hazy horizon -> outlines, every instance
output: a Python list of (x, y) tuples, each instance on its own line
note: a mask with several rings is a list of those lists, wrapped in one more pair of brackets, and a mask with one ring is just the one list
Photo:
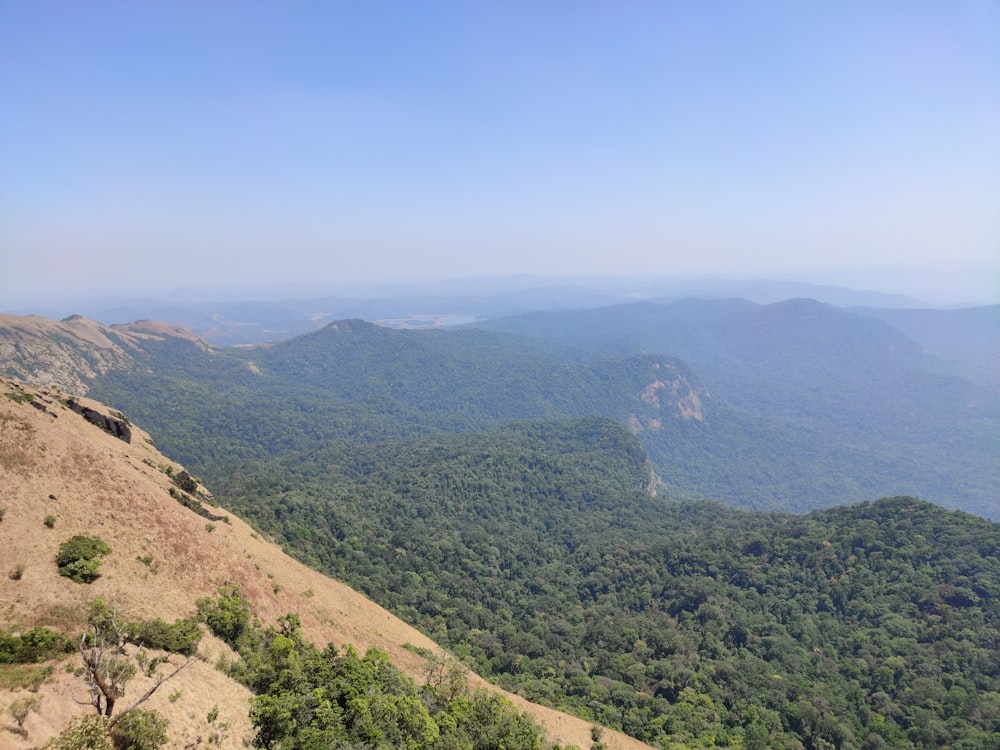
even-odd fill
[[(593, 303), (599, 305), (653, 299), (742, 297), (762, 304), (793, 297), (810, 297), (841, 306), (960, 308), (1000, 304), (1000, 295), (987, 274), (975, 271), (911, 269), (882, 269), (844, 278), (817, 279), (716, 276), (652, 276), (648, 277), (546, 276), (518, 274), (412, 280), (373, 280), (335, 283), (315, 281), (143, 288), (124, 288), (71, 292), (59, 296), (31, 295), (0, 300), (0, 313), (33, 314), (59, 319), (78, 314), (108, 323), (129, 323), (135, 317), (107, 316), (114, 311), (131, 311), (145, 318), (173, 308), (190, 310), (241, 303), (289, 303), (338, 299), (360, 301), (412, 300), (412, 313), (426, 312), (419, 301), (424, 298), (439, 313), (445, 300), (451, 300), (464, 311), (471, 301), (521, 293), (552, 300), (549, 306), (558, 306), (559, 297), (578, 301), (589, 289), (598, 299), (619, 300)], [(850, 283), (851, 279), (887, 279), (896, 282), (887, 285)], [(943, 274), (953, 275), (942, 285)]]
[(40, 306), (45, 301), (303, 283), (339, 286), (526, 274), (541, 277), (773, 278), (905, 294), (940, 305), (1000, 303), (1000, 4), (984, 0), (932, 3), (851, 1), (824, 6), (794, 2), (612, 4), (465, 3), (137, 4), (107, 1), (0, 3), (0, 107), (12, 115), (0, 120), (0, 308)]

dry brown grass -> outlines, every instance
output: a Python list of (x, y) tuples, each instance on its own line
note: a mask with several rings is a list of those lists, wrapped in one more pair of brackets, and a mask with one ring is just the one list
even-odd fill
[[(373, 646), (387, 653), (395, 664), (417, 680), (422, 679), (426, 661), (417, 651), (441, 652), (428, 638), (350, 588), (296, 562), (238, 518), (218, 507), (212, 511), (231, 518), (207, 532), (206, 521), (170, 497), (171, 481), (160, 468), (170, 464), (135, 427), (131, 445), (120, 441), (66, 409), (52, 392), (33, 389), (48, 411), (2, 396), (15, 385), (0, 378), (0, 413), (16, 430), (0, 433), (0, 449), (18, 457), (10, 468), (0, 463), (0, 507), (7, 509), (0, 528), (0, 628), (17, 629), (41, 625), (75, 634), (82, 629), (88, 604), (96, 595), (107, 599), (133, 619), (160, 617), (168, 621), (193, 614), (197, 598), (213, 596), (224, 583), (241, 585), (262, 622), (274, 622), (282, 613), (299, 613), (305, 633), (316, 643), (354, 644), (361, 651)], [(207, 660), (185, 670), (156, 693), (148, 704), (170, 719), (171, 748), (205, 745), (212, 728), (205, 717), (214, 705), (228, 727), (222, 747), (242, 748), (251, 731), (247, 716), (248, 692), (210, 666), (229, 649), (214, 638), (205, 638), (201, 649)], [(80, 660), (73, 657), (57, 665), (39, 692), (45, 696), (39, 711), (26, 719), (27, 739), (10, 733), (0, 737), (4, 750), (24, 750), (41, 745), (88, 707), (79, 705), (82, 683), (64, 667)], [(87, 586), (57, 576), (54, 560), (59, 544), (76, 533), (102, 537), (114, 550), (101, 565), (101, 578)], [(553, 740), (587, 749), (590, 745), (590, 723), (508, 696), (547, 728)], [(646, 746), (617, 732), (605, 731), (603, 740), (611, 750), (637, 750)], [(0, 686), (0, 713), (23, 692)], [(146, 689), (137, 678), (122, 704)], [(10, 579), (6, 573), (19, 563), (25, 566), (20, 580)], [(50, 514), (57, 518), (54, 529), (46, 528), (43, 520)], [(108, 414), (108, 408), (83, 398), (83, 403)], [(486, 684), (473, 674), (473, 685)]]

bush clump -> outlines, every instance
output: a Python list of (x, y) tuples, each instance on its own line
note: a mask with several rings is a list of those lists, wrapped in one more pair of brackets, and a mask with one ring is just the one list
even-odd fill
[(129, 623), (126, 627), (126, 636), (127, 640), (147, 648), (156, 649), (189, 656), (193, 656), (202, 637), (202, 629), (194, 619), (178, 619), (173, 624), (169, 624), (161, 619), (157, 618), (146, 622)]
[(218, 636), (234, 649), (239, 640), (251, 631), (251, 609), (249, 600), (238, 585), (227, 585), (221, 589), (216, 599), (204, 598), (196, 602), (199, 619), (205, 622), (214, 635)]
[(155, 710), (134, 709), (121, 717), (113, 726), (111, 730), (111, 739), (115, 750), (155, 750), (168, 742), (167, 730), (168, 720)]
[(174, 483), (183, 491), (190, 494), (196, 494), (198, 489), (197, 482), (187, 471), (183, 470), (173, 476)]
[(76, 646), (72, 640), (62, 634), (43, 627), (35, 627), (17, 635), (0, 631), (0, 664), (27, 664), (40, 662), (72, 653), (76, 650)]
[(97, 573), (102, 557), (111, 553), (111, 549), (107, 543), (98, 537), (89, 537), (82, 535), (76, 535), (61, 544), (56, 560), (59, 574), (79, 583), (91, 583), (101, 575)]
[(115, 750), (108, 735), (110, 719), (104, 716), (86, 715), (75, 720), (53, 740), (46, 745), (46, 750), (80, 750), (84, 748), (91, 750)]

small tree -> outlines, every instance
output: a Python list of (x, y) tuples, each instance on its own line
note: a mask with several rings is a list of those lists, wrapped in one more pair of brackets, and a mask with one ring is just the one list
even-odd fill
[(467, 697), (469, 693), (468, 678), (468, 670), (462, 663), (450, 656), (443, 656), (433, 653), (426, 657), (424, 673), (425, 680), (424, 693), (424, 699), (432, 709), (442, 710), (450, 703), (461, 697)]
[(81, 637), (79, 648), (84, 661), (85, 679), (90, 690), (89, 703), (94, 706), (98, 714), (110, 717), (119, 698), (123, 696), (126, 683), (133, 678), (137, 670), (136, 666), (125, 650), (125, 638), (116, 620), (114, 611), (99, 597), (92, 603), (88, 619), (90, 630)]
[[(114, 609), (99, 597), (92, 602), (88, 619), (89, 629), (81, 638), (79, 648), (84, 664), (84, 678), (89, 690), (88, 703), (94, 707), (97, 714), (108, 718), (107, 729), (115, 737), (130, 737), (133, 730), (146, 737), (159, 736), (155, 730), (158, 722), (147, 715), (155, 712), (143, 712), (139, 718), (129, 720), (124, 729), (118, 730), (116, 726), (153, 695), (162, 684), (172, 678), (198, 658), (193, 655), (168, 674), (156, 678), (152, 686), (141, 696), (118, 714), (114, 714), (118, 700), (124, 696), (127, 683), (133, 678), (140, 667), (152, 678), (161, 664), (171, 664), (168, 657), (147, 658), (145, 649), (141, 647), (131, 655), (126, 650), (127, 631)], [(143, 748), (148, 746), (131, 743), (121, 747)], [(116, 745), (123, 741), (116, 738)]]
[(28, 715), (32, 712), (37, 712), (43, 697), (36, 695), (21, 698), (13, 702), (7, 709), (16, 722), (18, 729), (18, 733), (23, 737), (27, 737), (27, 731), (23, 729), (23, 725)]

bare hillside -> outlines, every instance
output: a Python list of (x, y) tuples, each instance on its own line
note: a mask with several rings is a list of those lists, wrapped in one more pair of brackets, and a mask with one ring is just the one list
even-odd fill
[[(423, 658), (404, 646), (438, 650), (429, 639), (351, 589), (299, 564), (227, 511), (211, 506), (210, 511), (229, 520), (212, 522), (179, 504), (170, 494), (173, 483), (166, 470), (181, 471), (158, 452), (146, 432), (127, 424), (129, 443), (100, 427), (101, 417), (115, 422), (122, 416), (91, 400), (76, 398), (73, 411), (64, 393), (4, 379), (0, 381), (0, 509), (0, 628), (18, 630), (40, 625), (70, 633), (82, 632), (88, 602), (99, 595), (133, 618), (160, 617), (168, 621), (193, 614), (197, 598), (213, 596), (224, 583), (238, 583), (253, 602), (255, 615), (269, 623), (288, 611), (300, 614), (306, 634), (320, 646), (328, 642), (383, 649), (402, 670), (419, 680), (425, 667)], [(224, 746), (243, 747), (253, 732), (247, 719), (248, 691), (210, 666), (227, 649), (220, 641), (206, 637), (201, 648), (206, 660), (185, 670), (154, 695), (149, 704), (170, 719), (171, 748), (205, 745), (210, 731), (227, 722)], [(41, 746), (74, 716), (92, 710), (76, 701), (84, 696), (83, 685), (65, 666), (77, 666), (80, 657), (69, 657), (40, 688), (41, 708), (26, 719), (27, 739), (10, 732), (0, 733), (0, 746), (13, 750)], [(113, 548), (92, 584), (78, 584), (58, 575), (54, 561), (60, 543), (76, 534), (99, 536)], [(547, 727), (553, 741), (590, 747), (589, 723), (511, 697)], [(607, 730), (603, 739), (610, 748), (642, 748), (642, 743)], [(0, 690), (0, 726), (13, 724), (5, 708), (23, 693)], [(137, 678), (123, 701), (140, 696), (146, 686)], [(217, 705), (219, 716), (213, 728), (205, 717)], [(56, 517), (51, 529), (44, 523), (47, 516)], [(9, 575), (17, 568), (24, 570), (19, 579)]]

